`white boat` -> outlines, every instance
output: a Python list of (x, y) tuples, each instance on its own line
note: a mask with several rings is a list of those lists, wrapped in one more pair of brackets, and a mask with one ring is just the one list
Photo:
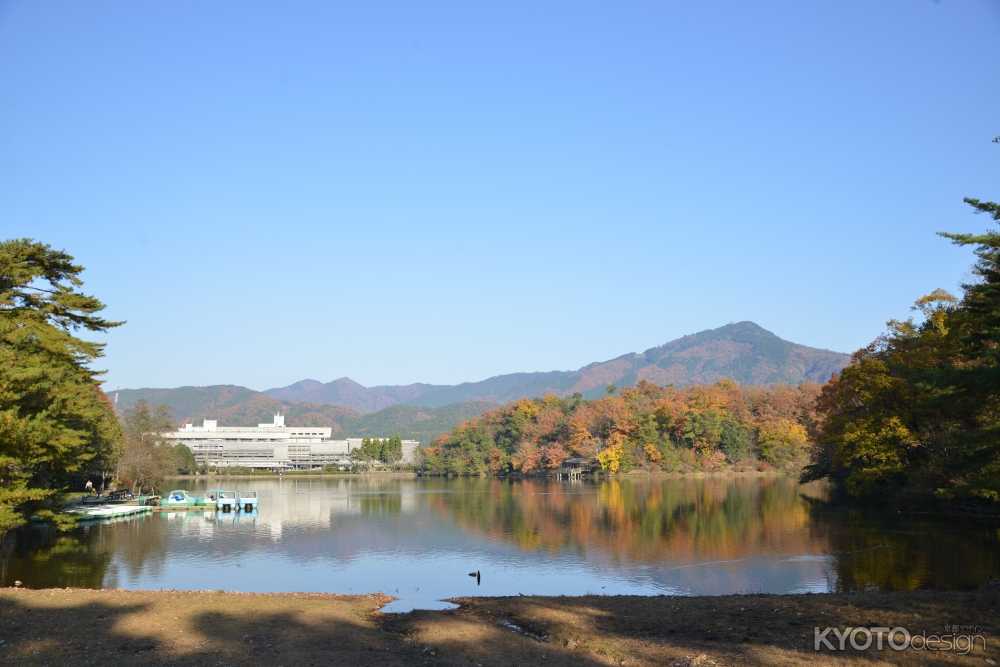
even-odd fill
[(153, 507), (141, 505), (117, 504), (115, 505), (102, 505), (70, 508), (66, 512), (78, 516), (80, 520), (94, 520), (115, 518), (124, 516), (144, 514), (152, 511)]
[(258, 505), (258, 496), (256, 491), (246, 491), (242, 492), (238, 492), (238, 502), (239, 506), (243, 511), (250, 512), (256, 510)]
[(219, 510), (225, 511), (234, 511), (238, 509), (236, 492), (223, 490), (218, 492), (217, 496), (216, 505)]

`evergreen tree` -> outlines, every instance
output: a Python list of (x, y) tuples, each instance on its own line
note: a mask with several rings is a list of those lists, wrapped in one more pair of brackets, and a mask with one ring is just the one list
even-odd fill
[(102, 355), (103, 345), (76, 336), (77, 331), (99, 333), (121, 324), (98, 316), (104, 306), (98, 299), (80, 292), (82, 268), (66, 253), (28, 239), (0, 242), (0, 532), (22, 523), (27, 513), (41, 508), (72, 481), (108, 470), (118, 453), (122, 437), (113, 409), (99, 388), (99, 373), (89, 365)]
[(398, 463), (402, 458), (402, 442), (400, 436), (393, 436), (383, 441), (383, 445), (380, 458), (382, 462), (388, 465), (392, 465)]
[[(821, 419), (817, 432), (818, 446), (813, 464), (806, 472), (805, 479), (829, 477), (847, 496), (892, 498), (901, 502), (935, 500), (1000, 504), (1000, 232), (994, 230), (979, 234), (942, 234), (957, 244), (974, 246), (977, 262), (972, 271), (980, 280), (964, 286), (961, 301), (939, 289), (918, 300), (913, 308), (921, 313), (920, 320), (890, 321), (888, 333), (854, 355), (852, 363), (824, 388), (818, 404)], [(1000, 204), (965, 199), (977, 211), (1000, 221)]]

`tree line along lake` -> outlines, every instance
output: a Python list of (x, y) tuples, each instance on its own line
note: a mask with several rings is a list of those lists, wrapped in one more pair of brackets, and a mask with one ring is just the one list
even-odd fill
[[(1000, 576), (1000, 530), (994, 525), (835, 509), (824, 502), (825, 489), (783, 477), (628, 478), (569, 483), (551, 480), (304, 478), (233, 480), (226, 484), (257, 492), (261, 502), (256, 512), (167, 512), (115, 522), (84, 525), (67, 534), (34, 524), (6, 534), (0, 554), (0, 585), (145, 589), (218, 589), (259, 592), (306, 591), (348, 593), (384, 592), (397, 598), (387, 611), (449, 607), (446, 598), (472, 595), (677, 594), (784, 593), (972, 589)], [(196, 493), (218, 485), (218, 481), (183, 482)]]

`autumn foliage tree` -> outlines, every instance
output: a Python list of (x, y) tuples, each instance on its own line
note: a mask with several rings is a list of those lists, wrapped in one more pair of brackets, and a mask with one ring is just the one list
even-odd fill
[[(818, 405), (819, 420), (814, 429), (818, 446), (813, 464), (806, 470), (805, 479), (830, 478), (844, 495), (859, 499), (889, 499), (903, 503), (931, 501), (1000, 506), (1000, 232), (995, 230), (980, 234), (942, 234), (956, 244), (973, 247), (978, 261), (972, 269), (978, 280), (964, 286), (961, 300), (939, 289), (918, 300), (913, 308), (920, 316), (904, 321), (889, 321), (887, 332), (866, 348), (855, 353), (851, 365), (824, 387)], [(1000, 221), (1000, 204), (967, 198), (966, 203), (995, 222)]]
[(538, 474), (558, 468), (569, 458), (581, 459), (614, 474), (636, 469), (678, 471), (715, 470), (736, 464), (797, 470), (808, 458), (809, 444), (804, 434), (816, 418), (812, 411), (819, 387), (811, 384), (794, 387), (741, 387), (729, 380), (706, 386), (684, 388), (662, 387), (643, 381), (634, 387), (609, 392), (595, 400), (584, 400), (578, 395), (567, 398), (552, 396), (519, 400), (462, 424), (423, 450), (424, 470), (433, 473), (460, 474)]

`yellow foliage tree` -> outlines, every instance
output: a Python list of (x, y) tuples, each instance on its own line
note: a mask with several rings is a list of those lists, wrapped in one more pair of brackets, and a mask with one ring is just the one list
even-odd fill
[(759, 445), (762, 458), (769, 463), (781, 468), (801, 467), (809, 455), (808, 435), (804, 427), (799, 423), (793, 420), (785, 418), (778, 418), (762, 424), (758, 432)]

